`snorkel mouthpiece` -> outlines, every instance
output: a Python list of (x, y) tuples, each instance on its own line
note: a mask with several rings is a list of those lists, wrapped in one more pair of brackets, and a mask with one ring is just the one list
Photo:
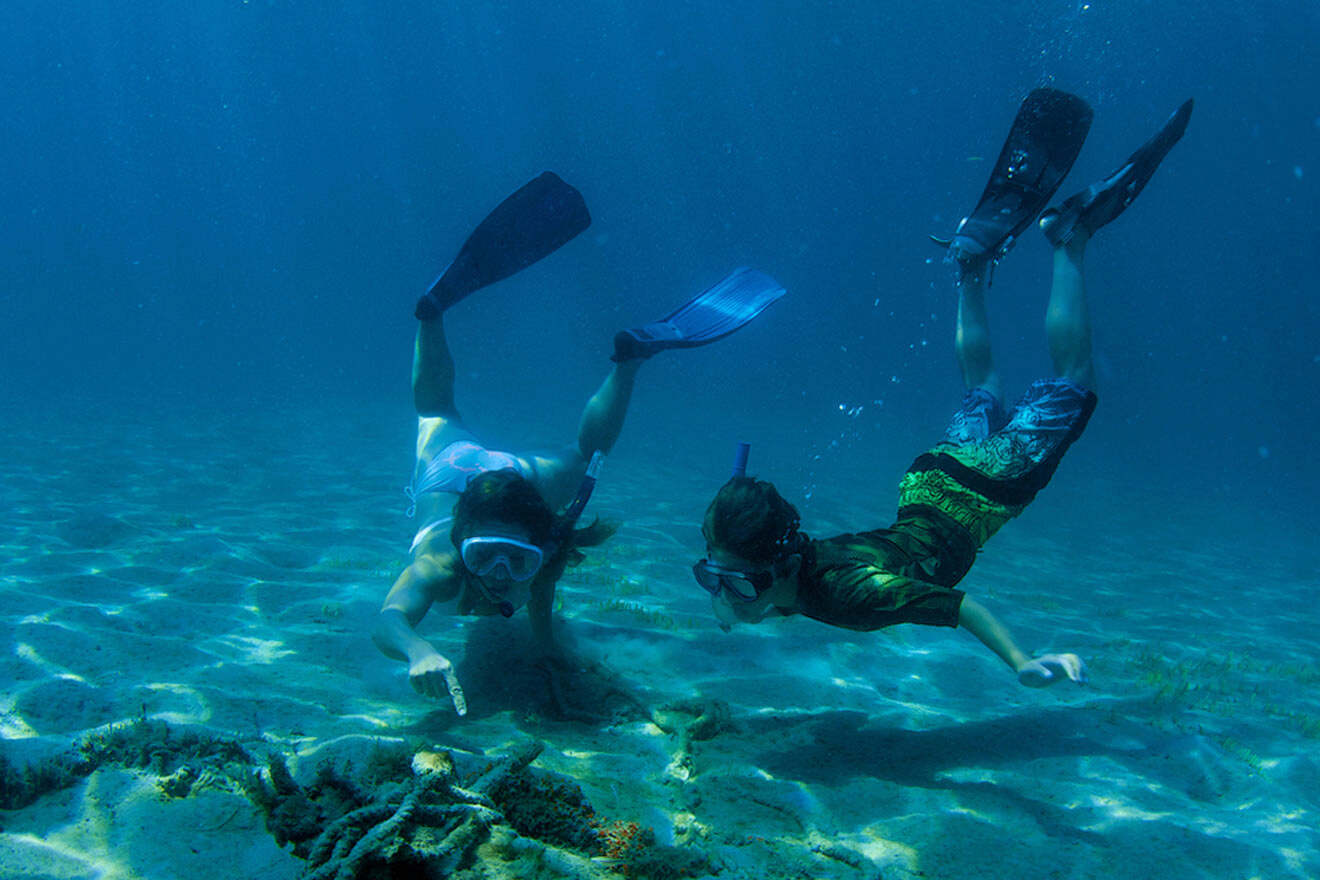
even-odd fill
[(526, 605), (530, 598), (527, 582), (514, 584), (506, 591), (497, 591), (493, 589), (482, 579), (478, 579), (478, 584), (482, 593), (500, 615), (507, 619), (513, 617), (518, 609)]
[(732, 471), (732, 478), (740, 478), (745, 477), (750, 449), (750, 443), (746, 442), (739, 442), (736, 449)]

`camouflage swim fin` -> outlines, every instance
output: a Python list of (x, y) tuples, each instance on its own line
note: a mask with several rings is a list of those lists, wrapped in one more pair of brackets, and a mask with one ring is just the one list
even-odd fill
[(1070, 242), (1080, 228), (1089, 238), (1094, 231), (1118, 217), (1139, 195), (1173, 146), (1181, 139), (1188, 125), (1193, 107), (1193, 99), (1188, 99), (1171, 115), (1158, 132), (1129, 157), (1115, 172), (1065, 200), (1060, 206), (1050, 208), (1042, 214), (1039, 224), (1044, 235), (1056, 247)]
[(948, 244), (949, 254), (956, 261), (999, 260), (1009, 251), (1019, 236), (1035, 219), (1059, 187), (1079, 154), (1092, 122), (1092, 110), (1082, 98), (1052, 88), (1039, 88), (1031, 92), (1023, 101), (979, 201), (971, 213), (963, 218)]

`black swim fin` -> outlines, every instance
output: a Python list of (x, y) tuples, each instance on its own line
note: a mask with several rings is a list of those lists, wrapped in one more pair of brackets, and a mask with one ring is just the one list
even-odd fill
[(664, 349), (693, 347), (708, 344), (730, 334), (744, 326), (786, 292), (770, 275), (744, 267), (735, 270), (719, 282), (660, 320), (640, 327), (619, 332), (614, 339), (615, 352), (611, 359), (616, 362), (639, 358), (647, 358)]
[(525, 185), (502, 201), (473, 231), (451, 263), (418, 302), (415, 315), (424, 321), (433, 318), (474, 291), (508, 277), (548, 255), (586, 229), (592, 222), (581, 193), (548, 170)]
[(1023, 101), (981, 197), (973, 211), (961, 221), (948, 246), (951, 257), (958, 261), (999, 260), (1010, 250), (1017, 238), (1044, 208), (1071, 168), (1084, 142), (1092, 121), (1092, 110), (1082, 98), (1052, 88), (1039, 88), (1031, 92)]
[(1173, 146), (1181, 139), (1187, 127), (1193, 108), (1193, 99), (1188, 99), (1172, 114), (1159, 131), (1136, 151), (1112, 174), (1068, 198), (1061, 205), (1045, 210), (1038, 223), (1045, 237), (1056, 247), (1067, 244), (1080, 230), (1088, 237), (1099, 228), (1119, 216), (1139, 195)]

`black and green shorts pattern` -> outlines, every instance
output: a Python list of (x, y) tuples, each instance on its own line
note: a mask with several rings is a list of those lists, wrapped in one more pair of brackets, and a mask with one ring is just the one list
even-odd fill
[(980, 547), (1004, 524), (1018, 515), (1049, 481), (1066, 451), (1083, 431), (1097, 403), (1097, 395), (1066, 378), (1036, 380), (1004, 422), (997, 400), (983, 389), (970, 390), (941, 443), (917, 458), (900, 483), (899, 516), (924, 508), (938, 510), (966, 529)]

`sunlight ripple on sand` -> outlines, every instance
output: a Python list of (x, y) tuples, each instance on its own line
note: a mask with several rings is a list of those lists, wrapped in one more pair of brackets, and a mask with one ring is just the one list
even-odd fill
[(272, 664), (284, 657), (295, 655), (294, 651), (284, 647), (284, 641), (260, 639), (252, 636), (234, 635), (227, 635), (214, 640), (212, 644), (230, 645), (240, 650), (242, 656), (236, 659), (240, 662), (259, 664)]

